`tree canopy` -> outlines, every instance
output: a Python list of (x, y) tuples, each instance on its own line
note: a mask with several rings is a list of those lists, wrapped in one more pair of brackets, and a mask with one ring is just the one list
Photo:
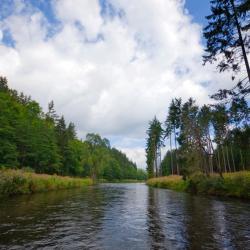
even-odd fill
[[(217, 99), (224, 99), (230, 96), (236, 97), (241, 96), (245, 96), (250, 93), (250, 70), (248, 58), (250, 39), (249, 30), (250, 26), (249, 19), (249, 13), (250, 9), (249, 0), (211, 0), (211, 14), (207, 16), (208, 24), (204, 29), (204, 36), (206, 40), (206, 45), (205, 54), (203, 57), (204, 63), (210, 62), (211, 63), (217, 63), (217, 66), (220, 72), (227, 70), (230, 70), (234, 73), (243, 72), (242, 68), (242, 64), (245, 64), (246, 73), (233, 89), (227, 89), (221, 90), (215, 95), (212, 96)], [(233, 74), (232, 79), (236, 78)]]
[(48, 112), (44, 113), (38, 103), (23, 94), (9, 88), (8, 83), (6, 78), (0, 76), (0, 166), (12, 168), (30, 168), (39, 173), (56, 174), (74, 176), (90, 176), (94, 178), (104, 178), (109, 180), (116, 179), (146, 179), (146, 173), (142, 170), (138, 169), (135, 163), (128, 159), (126, 155), (120, 151), (111, 147), (108, 139), (104, 138), (97, 134), (89, 133), (84, 141), (77, 138), (75, 125), (72, 122), (66, 123), (64, 116), (60, 116), (56, 113), (53, 100), (48, 105)]

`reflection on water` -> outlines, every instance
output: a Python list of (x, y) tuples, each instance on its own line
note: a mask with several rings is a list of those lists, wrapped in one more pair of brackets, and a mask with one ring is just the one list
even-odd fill
[(184, 193), (178, 193), (167, 190), (149, 188), (143, 184), (104, 184), (80, 190), (79, 189), (16, 197), (11, 198), (0, 201), (0, 249), (80, 249), (212, 249), (250, 249), (250, 204), (243, 201), (192, 196)]

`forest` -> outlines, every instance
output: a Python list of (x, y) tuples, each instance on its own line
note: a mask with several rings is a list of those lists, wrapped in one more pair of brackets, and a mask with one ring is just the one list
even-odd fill
[[(239, 171), (250, 170), (250, 110), (249, 106), (250, 80), (250, 69), (248, 59), (250, 35), (249, 31), (250, 27), (249, 17), (250, 11), (250, 0), (210, 0), (211, 8), (211, 14), (206, 17), (207, 21), (207, 25), (203, 30), (204, 39), (206, 40), (206, 45), (203, 58), (204, 65), (208, 63), (215, 64), (220, 73), (227, 71), (231, 73), (231, 77), (234, 82), (234, 88), (220, 89), (218, 92), (211, 95), (211, 103), (206, 105), (199, 106), (193, 98), (184, 101), (180, 98), (173, 98), (168, 108), (165, 121), (160, 122), (156, 117), (149, 122), (147, 133), (146, 155), (147, 161), (147, 169), (149, 177), (154, 177), (170, 175), (182, 175), (184, 179), (197, 173), (201, 173), (207, 176), (216, 173), (223, 177), (223, 173), (227, 173)], [(162, 150), (166, 145), (168, 150), (162, 157)]]
[[(150, 176), (178, 175), (189, 176), (196, 172), (201, 172), (207, 175), (215, 173), (221, 173), (233, 172), (243, 170), (249, 170), (250, 162), (250, 127), (248, 123), (250, 110), (247, 103), (244, 99), (232, 102), (230, 106), (221, 104), (198, 106), (191, 97), (187, 102), (182, 103), (182, 99), (173, 99), (169, 107), (164, 125), (155, 117), (149, 124), (147, 146), (147, 158), (148, 172)], [(169, 143), (168, 147), (169, 149), (161, 162), (161, 148), (165, 145), (166, 138)]]
[(53, 100), (48, 105), (48, 111), (44, 113), (38, 103), (30, 97), (9, 88), (7, 79), (0, 76), (0, 167), (5, 168), (30, 170), (38, 173), (55, 174), (65, 176), (91, 177), (95, 179), (104, 179), (109, 180), (134, 179), (143, 180), (147, 177), (145, 171), (137, 168), (136, 164), (129, 160), (125, 154), (115, 148), (112, 148), (108, 139), (104, 138), (97, 134), (91, 133), (87, 134), (85, 140), (77, 138), (75, 125), (71, 122), (67, 123), (63, 116), (59, 116), (55, 110)]

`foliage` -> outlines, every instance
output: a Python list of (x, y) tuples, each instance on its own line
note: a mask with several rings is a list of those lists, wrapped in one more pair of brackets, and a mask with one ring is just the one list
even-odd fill
[(53, 100), (48, 104), (48, 112), (44, 114), (38, 103), (23, 94), (9, 88), (6, 78), (0, 76), (0, 166), (4, 166), (8, 168), (16, 168), (20, 169), (29, 168), (33, 170), (37, 173), (41, 173), (83, 177), (90, 176), (94, 178), (105, 178), (109, 180), (116, 179), (146, 179), (146, 173), (142, 170), (137, 169), (136, 164), (129, 160), (126, 155), (116, 149), (111, 147), (108, 139), (104, 138), (97, 134), (90, 133), (86, 135), (86, 140), (83, 141), (77, 138), (75, 126), (72, 122), (67, 124), (64, 117), (57, 115), (55, 109)]
[[(249, 0), (211, 0), (211, 14), (207, 16), (208, 24), (204, 29), (204, 36), (207, 41), (204, 58), (204, 63), (210, 62), (211, 63), (216, 62), (220, 72), (227, 70), (231, 70), (234, 74), (240, 72), (243, 60), (245, 65), (247, 76), (239, 81), (235, 87), (229, 90), (227, 89), (219, 90), (219, 92), (211, 97), (220, 100), (230, 97), (237, 98), (244, 97), (250, 93), (250, 70), (248, 58), (247, 56), (249, 52), (249, 43), (250, 39), (249, 32), (250, 25), (249, 24), (249, 12), (250, 14)], [(236, 78), (232, 75), (232, 79)]]
[(160, 155), (160, 148), (163, 144), (163, 130), (161, 124), (156, 117), (151, 121), (149, 123), (149, 127), (147, 131), (148, 138), (147, 139), (146, 151), (147, 165), (147, 169), (149, 177), (157, 176), (161, 173), (159, 173), (158, 164), (158, 158)]
[[(247, 102), (243, 97), (239, 102), (234, 101), (226, 105), (221, 103), (210, 105), (204, 105), (200, 107), (196, 104), (194, 99), (190, 98), (187, 102), (182, 103), (181, 99), (174, 99), (170, 104), (165, 122), (165, 130), (161, 130), (170, 143), (170, 147), (164, 156), (158, 172), (163, 176), (172, 174), (183, 175), (184, 179), (200, 171), (207, 176), (214, 173), (219, 173), (222, 178), (223, 172), (232, 172), (249, 169), (250, 165), (250, 128), (249, 124), (250, 118), (250, 110)], [(152, 173), (153, 169), (152, 161), (154, 154), (150, 154), (150, 134), (148, 131), (148, 141), (146, 146), (148, 170), (149, 177), (156, 176)], [(149, 131), (151, 131), (153, 122), (151, 122)], [(157, 152), (161, 152), (160, 147)], [(175, 142), (173, 147), (173, 138)], [(160, 145), (163, 146), (162, 140)]]

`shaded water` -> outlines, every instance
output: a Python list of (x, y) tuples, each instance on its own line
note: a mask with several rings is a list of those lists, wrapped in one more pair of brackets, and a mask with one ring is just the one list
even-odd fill
[(250, 203), (234, 200), (220, 200), (216, 198), (199, 197), (167, 190), (149, 188), (143, 184), (103, 184), (98, 186), (87, 188), (83, 190), (79, 189), (24, 196), (15, 197), (0, 201), (0, 249), (133, 249), (241, 249), (250, 249)]

